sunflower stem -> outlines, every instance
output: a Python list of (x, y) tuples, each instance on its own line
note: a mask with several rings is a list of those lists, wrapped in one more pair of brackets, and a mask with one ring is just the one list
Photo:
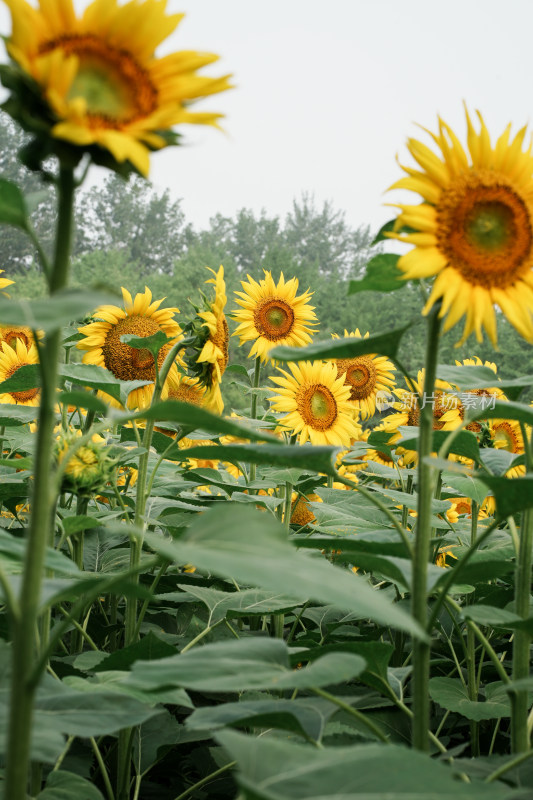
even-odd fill
[[(533, 532), (533, 508), (528, 508), (523, 514), (518, 554), (515, 571), (515, 612), (524, 619), (528, 619), (530, 612), (531, 571), (532, 567)], [(513, 754), (517, 754), (530, 750), (530, 739), (528, 729), (528, 691), (522, 689), (511, 693), (511, 745)], [(531, 636), (527, 630), (517, 629), (514, 634), (513, 651), (512, 676), (512, 682), (529, 678), (529, 668)], [(526, 468), (531, 471), (532, 465), (528, 463)]]
[[(19, 600), (20, 610), (19, 622), (13, 629), (12, 666), (10, 714), (4, 795), (11, 800), (25, 800), (28, 781), (31, 731), (36, 683), (31, 678), (40, 656), (35, 638), (46, 548), (52, 535), (52, 510), (54, 506), (52, 478), (53, 433), (55, 421), (55, 399), (61, 331), (55, 330), (47, 335), (42, 347), (39, 366), (42, 384), (34, 467), (34, 475), (30, 522), (26, 539), (27, 545)], [(75, 188), (73, 168), (61, 166), (58, 181), (58, 212), (53, 269), (47, 278), (51, 295), (67, 286), (73, 228), (73, 212)]]
[[(259, 357), (256, 357), (255, 361), (253, 382), (252, 386), (254, 390), (259, 389), (261, 370), (261, 361)], [(257, 402), (258, 396), (257, 391), (253, 391), (251, 398), (251, 405), (250, 416), (254, 421), (257, 417)], [(249, 480), (251, 484), (256, 478), (256, 464), (250, 464)]]
[[(469, 699), (475, 702), (478, 698), (478, 689), (476, 675), (475, 650), (476, 648), (475, 635), (470, 625), (467, 630), (467, 682)], [(479, 746), (479, 723), (473, 719), (470, 723), (471, 747), (471, 757), (479, 757), (480, 753)], [(470, 546), (474, 547), (477, 537), (478, 505), (473, 499), (471, 505), (471, 537)], [(468, 598), (467, 603), (473, 602), (471, 598)]]
[[(515, 612), (524, 619), (528, 619), (530, 612), (530, 602), (533, 536), (533, 508), (528, 508), (523, 512), (521, 530), (518, 540), (518, 548), (515, 571)], [(530, 737), (528, 725), (528, 690), (519, 690), (511, 693), (511, 748), (514, 755), (530, 750)], [(513, 647), (512, 678), (513, 682), (529, 677), (529, 669), (531, 637), (527, 630), (516, 629), (514, 636)], [(526, 468), (526, 472), (533, 472), (533, 431), (530, 438), (524, 437)]]
[[(413, 616), (424, 630), (427, 625), (427, 574), (430, 551), (431, 515), (431, 504), (433, 493), (433, 468), (425, 462), (432, 450), (433, 418), (433, 411), (430, 399), (434, 392), (441, 320), (438, 318), (439, 303), (428, 314), (428, 322), (425, 367), (424, 394), (420, 408), (418, 454), (418, 511), (413, 556), (411, 603)], [(428, 641), (415, 639), (413, 643), (413, 666), (412, 685), (413, 707), (412, 743), (414, 748), (423, 751), (429, 751), (429, 738), (428, 734), (430, 712), (429, 689), (430, 646)]]
[[(84, 568), (84, 532), (82, 530), (75, 536), (73, 544), (75, 564), (82, 572)], [(75, 630), (71, 634), (71, 654), (80, 653), (83, 647), (83, 630), (75, 626)], [(83, 516), (87, 513), (88, 503), (88, 498), (78, 496), (76, 507), (76, 516)]]

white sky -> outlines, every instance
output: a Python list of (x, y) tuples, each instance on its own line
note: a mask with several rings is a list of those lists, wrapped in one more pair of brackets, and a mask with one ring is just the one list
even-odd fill
[[(401, 175), (394, 156), (404, 156), (407, 136), (426, 136), (414, 126), (416, 122), (433, 129), (439, 112), (464, 139), (465, 127), (462, 101), (481, 110), (494, 138), (512, 120), (516, 130), (531, 119), (533, 110), (532, 0), (331, 0), (327, 3), (316, 0), (169, 0), (169, 11), (186, 11), (186, 18), (161, 52), (194, 49), (218, 52), (222, 60), (203, 71), (212, 76), (232, 72), (237, 89), (202, 100), (195, 108), (225, 112), (225, 134), (198, 126), (183, 126), (187, 147), (166, 150), (152, 156), (151, 179), (159, 190), (168, 186), (175, 198), (181, 197), (188, 220), (201, 227), (217, 212), (232, 216), (241, 207), (283, 215), (303, 191), (313, 193), (318, 204), (329, 199), (337, 209), (344, 209), (351, 226), (369, 223), (375, 229), (393, 215), (382, 203), (399, 199), (399, 192), (383, 197), (383, 191)], [(9, 34), (10, 23), (6, 7), (0, 4), (0, 33)]]

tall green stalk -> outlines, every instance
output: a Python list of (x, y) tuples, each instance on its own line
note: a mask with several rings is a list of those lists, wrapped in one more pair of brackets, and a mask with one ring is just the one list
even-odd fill
[[(515, 612), (524, 619), (530, 616), (529, 606), (530, 602), (532, 559), (533, 539), (533, 509), (529, 508), (523, 513), (518, 554), (516, 566), (515, 589)], [(511, 737), (512, 753), (517, 754), (529, 750), (530, 744), (528, 729), (528, 690), (519, 690), (511, 693)], [(528, 678), (530, 674), (530, 658), (531, 636), (527, 630), (516, 629), (514, 637), (513, 651), (512, 680), (516, 681)]]
[[(475, 652), (476, 646), (474, 630), (469, 626), (467, 632), (467, 671), (468, 691), (469, 699), (475, 703), (478, 699), (478, 685), (476, 673), (476, 667)], [(473, 719), (470, 723), (471, 741), (471, 755), (477, 758), (480, 754), (479, 743), (479, 723)], [(477, 528), (479, 505), (472, 499), (471, 508), (471, 538), (470, 545), (474, 547), (477, 537)]]
[[(440, 321), (438, 314), (440, 306), (436, 304), (428, 316), (427, 323), (427, 338), (425, 363), (424, 398), (420, 408), (418, 454), (418, 512), (413, 557), (411, 600), (412, 614), (423, 629), (427, 629), (427, 573), (430, 550), (431, 526), (430, 522), (433, 491), (433, 468), (424, 462), (432, 452), (433, 413), (431, 398), (434, 392), (440, 329)], [(416, 638), (413, 643), (413, 662), (412, 685), (413, 708), (412, 741), (413, 747), (422, 751), (429, 751), (429, 713), (430, 709), (429, 690), (430, 647), (428, 642)]]
[[(26, 800), (26, 794), (30, 757), (30, 746), (34, 699), (37, 681), (31, 677), (39, 657), (35, 637), (38, 615), (40, 593), (44, 570), (45, 552), (53, 534), (52, 511), (54, 500), (52, 488), (52, 471), (53, 433), (55, 422), (54, 412), (61, 330), (47, 334), (41, 349), (40, 372), (42, 385), (35, 458), (31, 515), (27, 537), (27, 545), (19, 600), (20, 618), (13, 631), (11, 695), (6, 774), (4, 796), (10, 800)], [(58, 182), (58, 217), (53, 267), (49, 282), (49, 290), (52, 295), (67, 286), (73, 227), (73, 209), (75, 186), (73, 169), (61, 166)]]
[[(257, 390), (260, 382), (261, 366), (261, 361), (259, 357), (256, 357), (254, 367), (253, 389)], [(257, 391), (253, 391), (251, 397), (251, 409), (250, 416), (254, 421), (257, 417), (257, 405), (258, 395)], [(255, 481), (256, 475), (256, 465), (251, 463), (249, 477), (251, 482)]]

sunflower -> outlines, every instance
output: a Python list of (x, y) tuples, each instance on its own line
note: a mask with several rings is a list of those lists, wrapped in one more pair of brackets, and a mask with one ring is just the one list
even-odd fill
[(221, 379), (228, 362), (228, 344), (229, 340), (228, 327), (224, 311), (227, 300), (226, 296), (223, 265), (217, 272), (208, 268), (215, 276), (205, 282), (215, 286), (215, 294), (213, 299), (208, 299), (202, 292), (203, 309), (192, 303), (197, 315), (185, 326), (186, 346), (183, 352), (184, 363), (191, 377), (195, 378), (199, 386), (205, 389), (204, 403), (205, 407), (219, 414), (223, 412), (224, 404), (220, 388)]
[[(39, 121), (42, 129), (43, 118), (53, 137), (85, 148), (94, 145), (107, 151), (120, 163), (128, 161), (142, 174), (147, 175), (149, 168), (149, 152), (176, 142), (170, 128), (179, 123), (216, 124), (220, 114), (191, 112), (188, 107), (191, 100), (229, 89), (228, 77), (210, 78), (198, 75), (197, 70), (217, 60), (217, 55), (185, 50), (156, 59), (154, 50), (176, 29), (184, 14), (166, 16), (166, 0), (132, 0), (121, 6), (114, 0), (94, 0), (77, 19), (72, 0), (41, 0), (39, 8), (35, 9), (23, 0), (6, 0), (12, 15), (12, 33), (7, 42), (8, 52), (19, 68), (19, 84), (26, 86), (26, 97), (19, 98), (19, 102), (29, 104), (29, 91), (47, 104)], [(28, 83), (28, 76), (35, 81), (35, 85)]]
[[(446, 518), (451, 524), (455, 524), (459, 521), (459, 517), (466, 514), (470, 519), (472, 515), (472, 502), (470, 498), (464, 497), (455, 497), (446, 499), (451, 503), (451, 507), (445, 513)], [(486, 511), (481, 506), (478, 510), (478, 520), (484, 519), (488, 516)]]
[[(435, 387), (432, 397), (426, 398), (423, 392), (425, 373), (423, 369), (418, 371), (416, 380), (411, 380), (410, 390), (400, 389), (394, 392), (399, 399), (392, 404), (397, 413), (390, 414), (380, 424), (379, 429), (387, 431), (394, 434), (389, 441), (390, 444), (395, 443), (401, 438), (398, 428), (402, 426), (418, 426), (419, 422), (421, 405), (431, 403), (433, 415), (433, 430), (453, 430), (461, 424), (463, 412), (461, 404), (449, 383), (438, 379), (435, 383)], [(402, 463), (407, 466), (417, 461), (417, 452), (398, 447), (397, 452), (402, 455)]]
[[(90, 495), (103, 488), (110, 479), (116, 461), (109, 456), (109, 449), (104, 438), (95, 433), (88, 442), (79, 446), (70, 456), (64, 468), (62, 483), (62, 490), (85, 495)], [(78, 429), (72, 429), (68, 431), (60, 431), (56, 438), (56, 453), (57, 463), (61, 465), (70, 450), (82, 436), (82, 431)]]
[(298, 435), (300, 444), (304, 444), (309, 440), (312, 444), (339, 445), (348, 447), (353, 439), (357, 437), (358, 432), (349, 398), (350, 392), (349, 387), (345, 385), (342, 377), (337, 377), (337, 370), (334, 362), (288, 362), (292, 375), (278, 367), (283, 377), (275, 376), (270, 379), (279, 386), (278, 394), (270, 398), (273, 410), (286, 414), (279, 423), (285, 428)]
[[(396, 465), (394, 460), (388, 452), (379, 450), (371, 446), (366, 452), (362, 460), (361, 469), (364, 469), (367, 465), (368, 461), (374, 462), (390, 468), (394, 469)], [(376, 432), (384, 431), (385, 428), (382, 422), (373, 429)], [(363, 435), (363, 441), (367, 441), (371, 432), (374, 431), (366, 430)], [(391, 435), (387, 443), (388, 444), (394, 442), (392, 441), (399, 437)]]
[[(93, 322), (78, 329), (85, 336), (76, 344), (79, 349), (86, 351), (82, 359), (84, 363), (105, 367), (117, 378), (124, 381), (143, 380), (153, 383), (133, 390), (128, 397), (128, 408), (147, 408), (150, 404), (154, 390), (155, 372), (154, 358), (148, 350), (136, 349), (122, 342), (120, 336), (127, 334), (133, 334), (139, 337), (148, 337), (160, 331), (177, 340), (181, 337), (181, 327), (173, 318), (178, 309), (174, 308), (159, 308), (164, 298), (153, 302), (150, 290), (145, 286), (145, 292), (136, 294), (134, 301), (126, 289), (122, 288), (124, 308), (112, 305), (99, 307), (93, 315)], [(177, 367), (173, 364), (162, 392), (163, 400), (168, 396), (169, 387), (177, 386), (179, 382)], [(173, 342), (164, 345), (159, 352), (157, 365), (161, 366)], [(106, 402), (117, 403), (105, 395)]]
[(532, 144), (522, 150), (527, 128), (523, 127), (512, 140), (509, 125), (493, 147), (482, 116), (478, 113), (480, 131), (476, 131), (466, 110), (468, 156), (452, 129), (440, 119), (438, 134), (430, 134), (440, 150), (441, 158), (420, 141), (408, 140), (408, 150), (422, 170), (403, 167), (407, 175), (390, 188), (410, 189), (423, 197), (421, 205), (398, 205), (401, 211), (395, 229), (406, 226), (415, 230), (408, 233), (395, 232), (389, 235), (416, 247), (399, 259), (398, 266), (406, 279), (437, 277), (424, 310), (426, 314), (438, 300), (443, 300), (438, 316), (447, 316), (444, 326), (445, 332), (466, 315), (462, 343), (473, 331), (481, 342), (483, 327), (496, 346), (497, 332), (494, 304), (498, 305), (511, 323), (524, 338), (533, 343), (533, 169)]
[[(367, 419), (375, 414), (376, 408), (376, 396), (379, 391), (389, 393), (395, 382), (393, 373), (395, 366), (385, 357), (374, 354), (367, 354), (353, 358), (345, 358), (335, 360), (338, 376), (344, 376), (345, 384), (350, 387), (350, 399), (353, 404), (360, 412), (363, 419)], [(363, 337), (357, 328), (354, 332), (344, 331), (344, 338), (369, 338), (369, 331)], [(332, 338), (339, 338), (338, 334), (332, 334)]]
[[(4, 289), (8, 286), (14, 284), (14, 281), (11, 280), (6, 278), (1, 278), (0, 276), (0, 294), (5, 295), (3, 296), (9, 297), (8, 293), (1, 291)], [(1, 274), (5, 271), (4, 270), (0, 270), (0, 274)]]
[[(518, 456), (524, 453), (524, 441), (520, 425), (516, 420), (492, 419), (489, 426), (494, 448), (499, 449), (504, 449)], [(505, 473), (508, 478), (520, 477), (524, 475), (526, 471), (524, 464), (512, 467)]]
[(207, 388), (202, 386), (197, 378), (191, 378), (185, 375), (178, 374), (178, 382), (169, 386), (168, 393), (168, 399), (172, 399), (198, 407), (203, 407), (205, 404)]
[[(500, 402), (507, 401), (507, 398), (502, 390), (496, 386), (493, 387), (480, 389), (470, 389), (461, 393), (461, 402), (460, 411), (463, 417), (468, 408), (472, 408), (476, 411), (482, 410), (494, 400)], [(490, 368), (496, 375), (497, 371), (496, 363), (487, 361), (482, 362), (480, 358), (476, 356), (473, 358), (466, 358), (462, 362), (455, 360), (456, 366), (484, 366)], [(487, 425), (477, 421), (473, 421), (465, 426), (466, 429), (476, 434), (483, 444), (485, 436), (488, 432)], [(480, 401), (475, 398), (486, 398)]]
[(282, 272), (276, 286), (270, 271), (264, 270), (265, 277), (257, 282), (248, 275), (248, 282), (241, 281), (243, 292), (235, 292), (238, 297), (236, 301), (242, 308), (234, 311), (232, 315), (239, 323), (233, 335), (239, 336), (241, 345), (248, 341), (254, 342), (248, 357), (260, 357), (262, 362), (267, 362), (269, 350), (277, 345), (302, 346), (310, 342), (315, 331), (317, 320), (313, 307), (308, 302), (312, 294), (309, 290), (297, 296), (299, 284), (297, 278), (293, 278), (286, 282)]
[(308, 495), (300, 495), (294, 491), (291, 498), (291, 511), (290, 524), (302, 527), (308, 524), (316, 522), (316, 517), (313, 511), (309, 506), (309, 502), (322, 502), (322, 499), (315, 492)]
[[(4, 341), (0, 342), (0, 383), (14, 376), (18, 369), (23, 366), (37, 364), (38, 362), (38, 355), (35, 344), (31, 344), (28, 348), (22, 340), (17, 339), (13, 348)], [(0, 393), (0, 403), (5, 403), (32, 406), (39, 406), (40, 391), (37, 387), (24, 390)]]
[[(9, 325), (11, 326), (0, 326), (0, 342), (6, 342), (9, 346), (14, 347), (17, 340), (21, 340), (26, 346), (28, 349), (34, 342), (34, 336), (32, 331), (29, 327), (23, 326)], [(43, 334), (39, 331), (38, 335), (40, 339)]]

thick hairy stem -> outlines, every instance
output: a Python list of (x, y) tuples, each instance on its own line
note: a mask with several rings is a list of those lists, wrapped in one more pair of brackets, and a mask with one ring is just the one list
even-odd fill
[[(413, 558), (412, 589), (412, 615), (424, 630), (427, 625), (427, 572), (430, 549), (431, 526), (430, 522), (433, 491), (433, 468), (425, 462), (432, 450), (433, 414), (431, 399), (434, 390), (439, 340), (440, 322), (438, 315), (439, 306), (435, 306), (428, 316), (427, 340), (425, 366), (424, 396), (420, 405), (418, 457), (418, 513)], [(429, 681), (430, 647), (428, 642), (417, 639), (413, 641), (413, 667), (412, 684), (413, 706), (412, 744), (418, 750), (429, 751)]]
[[(35, 683), (31, 678), (39, 656), (35, 640), (41, 585), (44, 572), (45, 551), (51, 537), (53, 499), (51, 476), (51, 463), (53, 448), (54, 411), (61, 332), (55, 331), (47, 335), (41, 350), (40, 372), (42, 385), (34, 468), (33, 494), (31, 500), (31, 515), (27, 537), (27, 546), (20, 595), (20, 620), (13, 632), (13, 662), (5, 792), (5, 797), (11, 800), (25, 800), (30, 756), (30, 744), (35, 688)], [(58, 184), (59, 204), (54, 264), (49, 282), (50, 294), (56, 293), (67, 285), (73, 223), (74, 178), (72, 169), (61, 168)]]

